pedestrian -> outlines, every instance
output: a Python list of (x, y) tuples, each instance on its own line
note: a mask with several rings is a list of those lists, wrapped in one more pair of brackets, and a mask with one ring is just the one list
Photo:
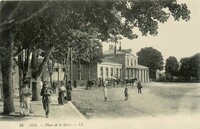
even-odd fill
[(50, 107), (49, 106), (51, 102), (51, 97), (52, 91), (50, 87), (49, 86), (48, 82), (46, 80), (43, 84), (43, 87), (42, 87), (40, 95), (42, 96), (43, 109), (45, 110), (45, 114), (48, 119), (48, 116), (50, 111)]
[(32, 94), (31, 90), (29, 86), (29, 81), (25, 81), (22, 87), (20, 94), (20, 115), (25, 116), (30, 114), (28, 113), (32, 113), (31, 107), (30, 104), (30, 99)]
[(64, 85), (64, 82), (61, 82), (61, 87), (60, 85), (59, 90), (58, 94), (59, 92), (58, 97), (58, 103), (63, 105), (65, 100), (64, 98), (65, 96), (66, 89)]
[(98, 78), (94, 80), (94, 89), (97, 89), (99, 85), (99, 83)]
[(104, 101), (107, 101), (107, 91), (108, 81), (107, 78), (103, 84), (103, 88), (104, 96)]
[(98, 79), (99, 85), (99, 87), (103, 86), (103, 80), (104, 79), (100, 78)]
[(128, 99), (129, 94), (128, 93), (128, 86), (125, 86), (124, 95), (125, 93), (125, 101), (129, 100)]
[(67, 88), (66, 86), (67, 94), (67, 100), (70, 101), (71, 101), (71, 93), (72, 89), (71, 85), (71, 81), (68, 81)]
[(141, 92), (142, 86), (140, 81), (138, 81), (137, 86), (138, 90), (138, 94), (142, 94), (142, 90)]
[(78, 81), (74, 80), (74, 88), (78, 87), (77, 86), (77, 82)]
[(53, 90), (53, 93), (57, 94), (56, 93), (58, 85), (58, 83), (54, 81), (53, 82), (52, 86)]

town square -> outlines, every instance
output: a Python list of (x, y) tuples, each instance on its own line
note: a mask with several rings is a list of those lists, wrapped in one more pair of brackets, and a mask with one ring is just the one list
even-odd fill
[(123, 128), (140, 129), (186, 129), (190, 128), (195, 129), (199, 129), (200, 107), (200, 51), (198, 34), (200, 33), (200, 9), (199, 11), (200, 2), (196, 0), (189, 1), (185, 0), (106, 0), (99, 1), (93, 0), (86, 0), (74, 1), (70, 0), (56, 1), (12, 1), (2, 0), (0, 3), (0, 125), (2, 129), (29, 128), (41, 129), (45, 128), (52, 129), (119, 129)]

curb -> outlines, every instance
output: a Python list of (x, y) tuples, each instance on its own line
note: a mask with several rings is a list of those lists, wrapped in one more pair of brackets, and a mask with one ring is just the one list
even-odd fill
[(71, 101), (69, 101), (67, 102), (76, 113), (85, 121), (89, 120), (87, 119), (86, 118), (74, 105)]

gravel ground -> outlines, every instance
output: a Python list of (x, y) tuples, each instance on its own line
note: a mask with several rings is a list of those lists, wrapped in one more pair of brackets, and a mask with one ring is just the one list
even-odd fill
[(99, 87), (98, 89), (92, 90), (86, 90), (80, 87), (73, 90), (72, 95), (73, 103), (86, 118), (90, 119), (109, 118), (107, 119), (130, 118), (141, 117), (145, 116), (154, 117), (166, 115), (174, 114), (178, 113), (180, 101), (182, 101), (183, 96), (189, 92), (200, 88), (200, 84), (196, 83), (157, 83), (153, 82), (151, 83), (143, 84), (142, 94), (137, 94), (137, 87), (129, 87), (129, 100), (124, 102), (124, 87), (116, 88), (108, 88), (108, 101), (106, 102), (104, 101), (103, 92), (103, 88)]

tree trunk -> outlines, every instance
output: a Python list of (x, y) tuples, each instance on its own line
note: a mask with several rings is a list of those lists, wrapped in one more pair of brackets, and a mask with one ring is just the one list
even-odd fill
[(19, 75), (18, 73), (19, 77), (19, 96), (21, 93), (22, 81), (22, 71), (20, 67), (18, 67), (19, 69)]
[(37, 101), (41, 100), (40, 93), (41, 88), (40, 83), (40, 78), (36, 78), (32, 83), (32, 101)]
[(38, 57), (37, 52), (35, 47), (32, 52), (32, 56), (31, 67), (32, 73), (31, 71), (32, 75), (32, 78), (35, 80), (32, 80), (32, 101), (34, 101), (41, 100), (39, 95), (38, 92), (40, 89), (39, 83), (37, 83), (38, 81), (37, 77), (38, 63)]
[(32, 65), (33, 65), (35, 66), (32, 66), (32, 78), (36, 79), (35, 80), (35, 81), (32, 82), (32, 90), (33, 94), (32, 97), (32, 101), (36, 101), (41, 100), (40, 93), (41, 88), (40, 83), (40, 79), (43, 73), (46, 68), (47, 63), (49, 60), (50, 54), (51, 56), (51, 50), (52, 52), (53, 48), (52, 46), (47, 53), (39, 67), (39, 68), (36, 66), (35, 65), (37, 65), (37, 62), (36, 62), (38, 58), (36, 55), (37, 55), (36, 51), (34, 52), (33, 50)]
[(22, 69), (20, 63), (21, 65), (21, 56), (23, 55), (19, 55), (18, 57), (18, 61), (19, 75), (19, 96), (21, 94), (21, 90), (22, 80)]
[(82, 66), (79, 58), (78, 63), (79, 75), (79, 80), (82, 80)]
[(90, 80), (90, 72), (91, 74), (90, 69), (90, 62), (88, 65), (88, 80)]
[(173, 75), (172, 72), (170, 78), (171, 82), (173, 82)]
[(52, 58), (52, 64), (50, 64), (49, 60), (48, 63), (48, 68), (50, 80), (50, 84), (53, 89), (53, 79), (52, 78), (54, 65), (54, 60)]
[(12, 82), (13, 76), (12, 77), (13, 65), (13, 43), (14, 35), (9, 31), (8, 31), (3, 34), (2, 35), (2, 40), (5, 44), (6, 51), (5, 52), (6, 56), (1, 58), (5, 58), (4, 59), (1, 63), (2, 76), (3, 82), (3, 95), (4, 95), (3, 99), (4, 103), (3, 108), (3, 113), (5, 114), (9, 114), (15, 111), (14, 106), (14, 91)]
[(73, 61), (72, 52), (72, 48), (70, 48), (70, 81), (72, 86), (73, 74)]

